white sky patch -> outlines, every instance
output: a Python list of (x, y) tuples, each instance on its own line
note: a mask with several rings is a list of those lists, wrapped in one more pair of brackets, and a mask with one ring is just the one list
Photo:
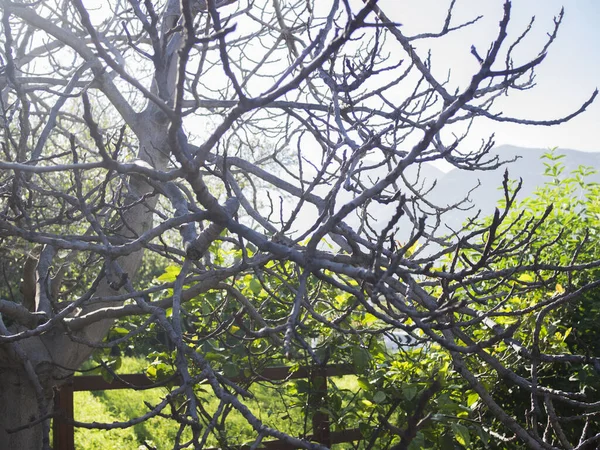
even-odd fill
[[(600, 3), (596, 0), (573, 0), (565, 4), (565, 17), (557, 39), (550, 48), (547, 57), (537, 71), (536, 88), (523, 92), (514, 92), (497, 103), (494, 110), (518, 117), (536, 119), (551, 119), (565, 115), (577, 109), (600, 84), (600, 14)], [(484, 54), (497, 32), (502, 13), (502, 1), (458, 0), (453, 20), (454, 24), (472, 19), (479, 15), (485, 16), (478, 23), (439, 39), (430, 39), (417, 44), (422, 54), (431, 48), (434, 73), (442, 78), (451, 69), (451, 82), (459, 86), (467, 82), (477, 69), (477, 63), (470, 53), (470, 46), (475, 45), (480, 53)], [(600, 122), (600, 101), (596, 101), (587, 112), (565, 124), (552, 127), (539, 127), (493, 122), (482, 118), (476, 119), (466, 145), (477, 148), (483, 139), (494, 133), (497, 145), (507, 144), (535, 148), (561, 147), (589, 151), (600, 151), (596, 130)], [(553, 19), (559, 12), (563, 3), (559, 0), (529, 0), (525, 1), (513, 1), (509, 40), (513, 39), (524, 30), (532, 16), (536, 17), (532, 33), (521, 45), (516, 55), (523, 62), (536, 56), (553, 24)], [(404, 32), (410, 34), (441, 29), (449, 1), (435, 0), (380, 0), (379, 5), (391, 19), (400, 23)], [(93, 22), (100, 25), (110, 12), (110, 5), (123, 0), (84, 0)], [(249, 31), (246, 27), (257, 25), (243, 16), (234, 20), (239, 26), (231, 38)], [(328, 12), (329, 1), (318, 2), (318, 7)], [(252, 91), (257, 94), (264, 86), (253, 85)], [(235, 10), (233, 4), (222, 12)]]
[[(495, 109), (517, 117), (536, 119), (550, 119), (567, 115), (578, 108), (600, 84), (600, 3), (596, 0), (577, 0), (566, 2), (555, 0), (512, 1), (512, 17), (509, 29), (509, 39), (518, 36), (526, 27), (532, 16), (536, 17), (531, 35), (524, 41), (515, 56), (522, 58), (521, 63), (536, 56), (542, 46), (547, 33), (552, 30), (554, 17), (560, 12), (561, 6), (565, 3), (565, 17), (556, 41), (550, 48), (546, 58), (536, 72), (537, 87), (526, 92), (514, 92), (500, 101)], [(476, 71), (476, 62), (470, 52), (470, 46), (474, 44), (483, 55), (497, 32), (502, 13), (502, 1), (458, 0), (456, 6), (455, 23), (471, 19), (479, 15), (485, 15), (481, 21), (467, 28), (440, 39), (431, 39), (424, 43), (431, 46), (434, 73), (445, 74), (451, 68), (453, 79), (466, 81)], [(469, 142), (477, 146), (481, 139), (495, 133), (497, 145), (506, 144), (535, 148), (559, 147), (589, 151), (600, 151), (597, 135), (597, 128), (600, 123), (600, 101), (596, 100), (585, 113), (565, 124), (552, 127), (538, 127), (492, 122), (486, 119), (478, 119), (474, 124)], [(447, 4), (438, 0), (380, 0), (380, 5), (390, 18), (401, 23), (404, 31), (409, 34), (438, 29), (442, 26)]]

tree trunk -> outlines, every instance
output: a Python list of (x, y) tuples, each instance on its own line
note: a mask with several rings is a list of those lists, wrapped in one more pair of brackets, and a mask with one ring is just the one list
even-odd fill
[[(37, 424), (14, 433), (6, 431), (24, 426), (38, 418), (40, 411), (35, 389), (24, 372), (6, 368), (0, 370), (0, 413), (0, 449), (13, 450), (29, 450), (43, 448), (42, 435), (42, 424)], [(47, 411), (51, 412), (51, 390), (45, 400)]]
[[(50, 448), (44, 445), (42, 423), (12, 434), (5, 431), (21, 427), (40, 417), (40, 407), (37, 392), (22, 368), (21, 363), (27, 363), (35, 370), (44, 389), (43, 402), (47, 412), (51, 411), (53, 386), (57, 385), (69, 375), (69, 369), (76, 370), (93, 351), (94, 347), (72, 341), (71, 334), (64, 333), (62, 327), (56, 327), (52, 331), (18, 342), (26, 358), (6, 353), (9, 346), (0, 346), (0, 450), (36, 450)], [(158, 170), (166, 170), (171, 152), (168, 133), (171, 122), (157, 104), (149, 103), (144, 111), (138, 114), (129, 125), (139, 140), (138, 160)], [(158, 197), (150, 195), (154, 189), (142, 175), (129, 177), (127, 204), (133, 205), (124, 212), (120, 232), (123, 237), (135, 238), (152, 228), (154, 210)], [(169, 0), (165, 9), (162, 33), (166, 35), (165, 42), (169, 44), (164, 59), (166, 66), (156, 77), (152, 92), (163, 97), (166, 103), (172, 104), (176, 86), (178, 62), (178, 51), (181, 45), (182, 35), (171, 31), (180, 15), (180, 0)], [(102, 341), (113, 323), (114, 319), (105, 319), (92, 324), (81, 330), (76, 330), (79, 337), (93, 343)], [(131, 280), (140, 266), (144, 250), (139, 251), (123, 256), (117, 260), (124, 275), (124, 281)], [(98, 297), (115, 295), (122, 286), (112, 288), (110, 282), (115, 280), (105, 279), (94, 293)], [(121, 305), (122, 301), (113, 304), (101, 303), (83, 307), (79, 314), (87, 314), (103, 308)], [(220, 0), (216, 6), (228, 4), (235, 0)], [(17, 9), (13, 12), (26, 13), (26, 9)], [(143, 203), (138, 201), (149, 194)]]
[[(23, 369), (21, 358), (0, 345), (0, 450), (33, 450), (46, 449), (42, 443), (43, 431), (42, 423), (15, 433), (8, 433), (7, 430), (21, 427), (40, 417), (40, 409), (35, 389)], [(80, 343), (74, 342), (69, 335), (55, 329), (42, 335), (19, 341), (18, 345), (27, 356), (28, 361), (36, 372), (45, 392), (43, 402), (47, 412), (51, 412), (53, 387), (61, 383), (56, 380), (65, 380), (71, 372), (60, 368), (69, 368), (75, 371), (89, 356), (95, 348)], [(140, 146), (139, 159), (152, 164), (157, 170), (164, 170), (168, 161), (167, 124), (157, 123), (147, 119), (154, 126), (145, 128), (147, 133), (140, 137)], [(154, 195), (125, 212), (123, 219), (127, 226), (123, 230), (123, 236), (133, 237), (140, 235), (152, 227), (153, 211), (158, 198)], [(81, 337), (91, 342), (101, 342), (113, 323), (114, 319), (105, 319), (97, 322), (79, 331)], [(117, 260), (128, 279), (132, 279), (140, 266), (144, 251), (138, 251)], [(147, 184), (144, 178), (135, 176), (130, 179), (132, 202), (152, 192), (153, 188)], [(108, 281), (103, 281), (96, 292), (97, 296), (113, 295), (118, 292), (109, 286)], [(83, 309), (85, 314), (97, 309), (122, 304), (117, 302), (113, 304), (102, 304)], [(21, 328), (10, 328), (12, 332), (22, 331)]]

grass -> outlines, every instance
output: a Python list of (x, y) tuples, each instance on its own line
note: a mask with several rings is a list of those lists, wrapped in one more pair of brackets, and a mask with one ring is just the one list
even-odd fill
[[(126, 421), (144, 414), (148, 410), (143, 401), (153, 404), (159, 403), (166, 391), (163, 387), (144, 391), (122, 390), (80, 392), (74, 393), (74, 402), (75, 420), (83, 422), (98, 422), (109, 423), (117, 421)], [(173, 442), (176, 431), (169, 420), (161, 418), (154, 418), (127, 429), (105, 430), (75, 428), (75, 448), (85, 450), (99, 450), (136, 449), (146, 442), (151, 443), (161, 449), (170, 447), (165, 443)], [(139, 373), (145, 370), (147, 362), (142, 359), (124, 357), (119, 373)], [(159, 443), (164, 441), (165, 445)]]
[[(117, 421), (126, 421), (144, 414), (149, 410), (144, 402), (154, 405), (160, 402), (167, 392), (166, 387), (142, 391), (136, 391), (127, 389), (119, 390), (84, 392), (76, 392), (74, 396), (75, 420), (85, 422), (98, 422), (109, 423)], [(80, 450), (146, 449), (145, 443), (162, 450), (172, 449), (178, 429), (176, 423), (169, 419), (156, 417), (127, 429), (105, 430), (75, 428), (75, 447)], [(249, 389), (255, 398), (243, 402), (259, 419), (272, 428), (297, 436), (311, 433), (310, 419), (305, 419), (304, 409), (298, 398), (289, 394), (289, 390), (294, 388), (293, 381), (276, 386), (256, 383)], [(255, 433), (239, 412), (233, 410), (222, 425), (220, 431), (230, 444), (241, 444), (254, 441)], [(124, 357), (119, 373), (140, 373), (144, 371), (148, 361), (136, 358)], [(218, 408), (218, 400), (208, 388), (202, 406), (208, 413), (213, 413)], [(342, 389), (357, 390), (355, 377), (349, 376), (334, 379), (335, 384)], [(211, 435), (207, 444), (217, 447), (219, 443), (215, 436)]]

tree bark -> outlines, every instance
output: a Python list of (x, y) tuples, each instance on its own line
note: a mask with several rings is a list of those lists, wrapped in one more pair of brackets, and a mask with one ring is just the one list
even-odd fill
[[(0, 415), (0, 449), (21, 450), (27, 450), (43, 448), (43, 435), (41, 422), (16, 432), (8, 432), (11, 430), (16, 429), (34, 421), (39, 417), (39, 405), (35, 390), (25, 373), (19, 369), (3, 368), (0, 371)], [(47, 411), (51, 411), (52, 390), (46, 392), (47, 396), (45, 399)]]
[[(5, 367), (0, 368), (0, 450), (33, 450), (50, 448), (43, 445), (43, 428), (41, 422), (14, 433), (6, 431), (22, 427), (39, 419), (41, 410), (36, 390), (19, 363), (19, 356), (10, 351), (4, 355), (0, 354), (0, 362), (4, 361)], [(65, 380), (69, 373), (62, 368), (77, 369), (89, 356), (95, 348), (72, 341), (69, 335), (53, 330), (45, 334), (19, 342), (36, 373), (44, 393), (43, 405), (49, 413), (52, 409), (52, 397), (53, 389), (61, 384), (60, 380)], [(129, 234), (141, 234), (151, 228), (156, 196), (135, 206), (125, 214), (124, 220), (127, 224)], [(108, 319), (97, 323), (79, 332), (80, 336), (91, 342), (100, 342), (115, 321)], [(118, 260), (122, 269), (129, 277), (133, 277), (139, 268), (143, 253), (139, 251)], [(152, 188), (142, 179), (132, 177), (130, 184), (135, 193), (140, 197), (150, 192)], [(142, 150), (140, 155), (145, 159), (149, 159), (154, 155), (153, 162), (161, 170), (166, 166), (166, 158), (160, 154), (150, 155)], [(146, 137), (145, 141), (148, 145), (162, 143), (158, 148), (163, 149), (166, 130), (161, 130), (154, 139)], [(115, 294), (117, 291), (110, 287), (108, 282), (102, 282), (96, 294), (100, 296)]]
[[(0, 353), (0, 361), (6, 365), (0, 369), (0, 450), (26, 450), (45, 449), (42, 442), (43, 434), (42, 424), (37, 424), (14, 433), (8, 433), (7, 430), (23, 427), (40, 417), (40, 407), (35, 389), (19, 362), (20, 358), (12, 350), (4, 354)], [(55, 329), (43, 335), (18, 342), (35, 371), (44, 392), (44, 405), (49, 413), (52, 409), (52, 397), (53, 389), (61, 384), (60, 380), (65, 380), (70, 373), (63, 368), (77, 369), (89, 356), (95, 348), (74, 341), (67, 335)], [(152, 161), (154, 167), (162, 170), (166, 167), (168, 150), (166, 146), (166, 124), (155, 124), (154, 130), (140, 139), (140, 159), (147, 162)], [(124, 235), (140, 235), (152, 227), (153, 213), (157, 198), (152, 196), (145, 201), (135, 206), (124, 214), (123, 220), (126, 225)], [(100, 342), (113, 324), (114, 319), (107, 319), (96, 323), (81, 331), (79, 335), (91, 342)], [(143, 252), (139, 251), (118, 260), (122, 270), (132, 279), (140, 266)], [(131, 177), (130, 184), (134, 200), (151, 192), (152, 188), (141, 177)], [(117, 292), (104, 280), (96, 292), (97, 296), (112, 295)], [(96, 309), (91, 307), (86, 312)], [(99, 307), (107, 307), (106, 303)]]
[[(5, 430), (22, 427), (39, 418), (41, 411), (36, 390), (22, 370), (21, 359), (11, 352), (4, 354), (0, 352), (0, 394), (0, 450), (32, 450), (43, 449), (43, 428), (40, 423), (15, 433), (9, 433)], [(69, 374), (67, 369), (76, 370), (93, 353), (93, 347), (73, 341), (69, 335), (55, 329), (42, 335), (19, 342), (38, 377), (44, 391), (46, 411), (51, 411), (53, 388), (61, 384), (60, 380), (65, 380)], [(156, 104), (149, 102), (144, 111), (130, 118), (133, 122), (128, 124), (139, 139), (138, 159), (158, 170), (163, 170), (167, 167), (170, 152), (168, 134), (170, 121)], [(151, 193), (153, 189), (142, 176), (131, 176), (129, 180), (129, 202), (134, 205), (123, 214), (121, 234), (125, 237), (134, 238), (149, 230), (152, 225), (157, 196), (150, 196), (138, 204), (139, 199)], [(175, 93), (179, 49), (181, 37), (176, 33), (169, 38), (173, 42), (164, 61), (169, 61), (162, 76), (156, 76), (163, 81), (163, 91), (159, 93), (156, 86), (152, 87), (155, 95), (161, 94), (168, 103)], [(101, 342), (113, 323), (114, 319), (106, 319), (91, 325), (76, 333), (88, 342)], [(131, 280), (141, 265), (143, 251), (138, 251), (117, 259), (123, 273)], [(169, 0), (164, 12), (163, 34), (168, 32), (175, 24), (174, 20), (180, 15), (179, 0)], [(99, 297), (115, 294), (121, 287), (114, 289), (108, 280), (103, 280), (95, 293)], [(80, 312), (84, 314), (116, 303), (86, 307)]]

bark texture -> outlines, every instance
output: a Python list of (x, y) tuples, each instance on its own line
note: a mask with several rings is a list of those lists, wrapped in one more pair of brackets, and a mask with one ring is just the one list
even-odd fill
[[(35, 421), (39, 416), (39, 405), (35, 390), (25, 373), (21, 370), (14, 368), (2, 368), (0, 372), (0, 417), (0, 449), (25, 450), (42, 448), (43, 441), (42, 424), (38, 423), (19, 431), (13, 431)], [(52, 402), (51, 391), (46, 391), (45, 405), (48, 409)]]

